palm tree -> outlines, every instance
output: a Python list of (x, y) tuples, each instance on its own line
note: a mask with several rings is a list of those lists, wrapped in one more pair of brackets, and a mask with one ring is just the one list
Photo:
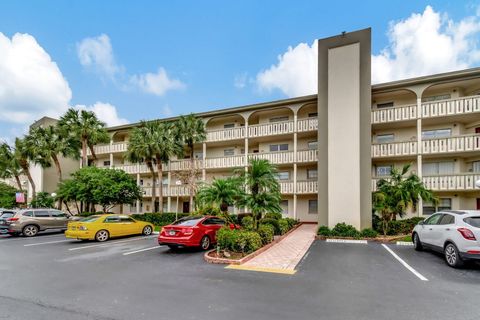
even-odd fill
[(246, 193), (240, 203), (244, 207), (248, 208), (252, 211), (254, 222), (254, 227), (258, 228), (258, 221), (266, 212), (277, 213), (281, 213), (282, 211), (280, 204), (281, 199), (280, 186), (277, 179), (277, 170), (275, 165), (271, 164), (268, 160), (262, 159), (251, 159), (249, 162), (249, 166), (248, 171), (240, 170), (237, 171), (241, 178), (245, 184)]
[(226, 214), (228, 210), (228, 207), (236, 203), (242, 190), (241, 190), (238, 178), (227, 178), (225, 179), (216, 179), (208, 186), (203, 186), (197, 194), (197, 203), (204, 205), (215, 205), (219, 207), (222, 213)]
[(139, 127), (134, 128), (130, 134), (128, 147), (125, 156), (126, 160), (132, 163), (141, 163), (145, 162), (150, 172), (153, 184), (152, 191), (152, 210), (155, 211), (156, 189), (156, 178), (153, 165), (157, 147), (155, 143), (155, 131), (152, 130), (152, 126), (146, 122), (142, 121)]
[(32, 193), (31, 198), (34, 203), (36, 196), (36, 186), (31, 175), (30, 168), (29, 169), (30, 163), (39, 163), (43, 164), (41, 159), (35, 151), (35, 147), (33, 144), (33, 142), (25, 137), (26, 138), (15, 138), (15, 149), (13, 154), (16, 162), (18, 163), (23, 172), (27, 177), (30, 183), (32, 189)]
[(58, 123), (58, 125), (61, 131), (62, 135), (68, 136), (76, 139), (81, 143), (82, 151), (82, 167), (88, 165), (87, 158), (87, 148), (90, 149), (93, 158), (96, 159), (96, 155), (94, 151), (94, 145), (96, 144), (109, 142), (110, 138), (105, 128), (105, 124), (99, 120), (93, 112), (84, 110), (76, 110), (71, 108), (63, 115)]
[(420, 199), (436, 204), (438, 200), (432, 191), (426, 188), (420, 178), (416, 174), (411, 173), (407, 176), (411, 166), (410, 164), (405, 164), (401, 170), (394, 168), (391, 172), (390, 177), (386, 179), (382, 179), (377, 182), (377, 190), (373, 194), (373, 206), (375, 211), (379, 214), (382, 221), (382, 228), (385, 236), (388, 231), (389, 222), (396, 219), (397, 215), (401, 218), (405, 216), (407, 209), (412, 208), (415, 212)]
[(145, 125), (151, 133), (153, 140), (152, 142), (154, 146), (154, 156), (160, 188), (159, 189), (159, 212), (163, 212), (163, 164), (167, 164), (173, 156), (183, 153), (183, 149), (176, 138), (174, 131), (175, 127), (172, 123), (168, 123), (157, 121), (153, 121), (145, 124)]
[(7, 143), (3, 142), (0, 146), (0, 178), (4, 179), (15, 178), (19, 191), (24, 191), (21, 184), (20, 177), (22, 170), (18, 161), (14, 154), (14, 151)]
[[(190, 180), (194, 180), (196, 178), (195, 171), (194, 146), (197, 143), (203, 143), (206, 139), (206, 134), (205, 125), (203, 121), (199, 118), (198, 118), (193, 114), (186, 116), (182, 116), (177, 120), (176, 127), (176, 135), (181, 144), (186, 147), (189, 153), (191, 163), (190, 168), (192, 174), (190, 174)], [(190, 207), (192, 210), (193, 206), (194, 188), (195, 181), (190, 181), (189, 185), (190, 187), (189, 193), (190, 193)]]
[(49, 126), (47, 127), (38, 127), (30, 129), (27, 139), (31, 140), (31, 144), (35, 149), (34, 153), (38, 154), (41, 158), (41, 162), (47, 167), (49, 167), (53, 164), (56, 167), (58, 183), (62, 183), (62, 170), (59, 159), (60, 155), (64, 157), (71, 157), (77, 160), (80, 156), (79, 151), (80, 147), (78, 141), (70, 136), (62, 134), (61, 130), (55, 126)]

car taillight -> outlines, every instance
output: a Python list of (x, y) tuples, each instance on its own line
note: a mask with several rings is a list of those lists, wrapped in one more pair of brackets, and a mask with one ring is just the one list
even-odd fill
[(184, 228), (184, 232), (183, 230), (184, 235), (191, 235), (193, 232), (193, 228), (186, 228), (185, 230)]
[(6, 220), (11, 222), (14, 221), (18, 221), (19, 219), (20, 218), (13, 217), (11, 218), (9, 218)]
[(462, 235), (465, 239), (470, 240), (476, 240), (476, 238), (472, 231), (466, 228), (458, 228), (458, 230)]

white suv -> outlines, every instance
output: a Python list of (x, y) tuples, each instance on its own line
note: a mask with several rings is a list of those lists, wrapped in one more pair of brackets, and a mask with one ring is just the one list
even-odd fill
[(446, 210), (438, 212), (416, 225), (412, 233), (412, 239), (415, 249), (419, 251), (426, 248), (441, 252), (445, 255), (445, 259), (448, 265), (452, 267), (461, 267), (466, 260), (480, 260), (480, 210)]

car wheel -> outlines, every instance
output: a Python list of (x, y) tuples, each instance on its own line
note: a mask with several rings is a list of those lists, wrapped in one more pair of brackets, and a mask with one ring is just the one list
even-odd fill
[(151, 226), (145, 226), (143, 229), (142, 234), (146, 236), (147, 236), (151, 235), (153, 231)]
[(419, 237), (417, 233), (414, 233), (413, 236), (413, 241), (414, 249), (417, 251), (422, 251), (423, 249), (423, 247)]
[(455, 268), (461, 267), (465, 264), (464, 263), (463, 259), (460, 257), (459, 252), (457, 248), (453, 243), (450, 243), (445, 246), (444, 251), (445, 259), (448, 265)]
[(109, 235), (108, 231), (104, 230), (101, 230), (97, 232), (95, 236), (96, 241), (101, 242), (107, 241), (109, 239)]
[(39, 230), (39, 228), (37, 226), (33, 225), (28, 225), (24, 227), (22, 231), (23, 235), (27, 237), (32, 237), (37, 235)]
[(210, 239), (206, 234), (201, 240), (200, 245), (203, 250), (208, 250), (210, 247), (211, 243)]

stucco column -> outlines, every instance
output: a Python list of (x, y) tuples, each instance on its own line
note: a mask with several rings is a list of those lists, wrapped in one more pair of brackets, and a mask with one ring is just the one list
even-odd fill
[(113, 153), (110, 153), (109, 155), (109, 159), (110, 163), (109, 167), (112, 168), (114, 167), (113, 162)]
[(206, 168), (205, 170), (206, 164), (206, 157), (207, 147), (205, 141), (202, 146), (202, 180), (205, 181), (206, 181)]
[(167, 198), (167, 211), (170, 212), (171, 212), (171, 194), (172, 176), (171, 171), (168, 171), (167, 177), (168, 181), (167, 190), (168, 197)]
[[(249, 167), (248, 166), (248, 154), (249, 150), (248, 133), (248, 119), (245, 119), (245, 124), (244, 128), (245, 132), (244, 137), (245, 135), (244, 146), (244, 151), (245, 149), (244, 156), (244, 160), (245, 168)], [(247, 172), (247, 169), (246, 170)]]
[[(422, 117), (421, 106), (421, 97), (417, 97), (417, 174), (421, 181), (422, 180), (423, 174), (423, 168), (422, 170), (423, 162), (423, 158), (422, 156), (423, 152), (422, 129), (422, 122), (421, 115)], [(420, 198), (420, 200), (417, 207), (417, 212), (418, 216), (422, 216), (423, 214), (423, 202)]]

